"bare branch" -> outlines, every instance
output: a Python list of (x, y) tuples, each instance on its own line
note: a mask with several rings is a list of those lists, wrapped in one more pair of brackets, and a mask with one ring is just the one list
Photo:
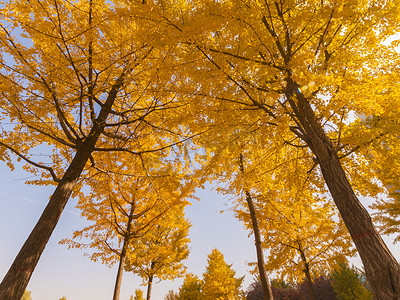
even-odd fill
[(44, 165), (39, 164), (33, 161), (28, 158), (12, 147), (0, 141), (0, 145), (8, 149), (24, 160), (30, 164), (31, 164), (36, 167), (49, 171), (52, 177), (55, 182), (60, 182), (61, 180), (62, 179), (58, 178), (52, 168)]

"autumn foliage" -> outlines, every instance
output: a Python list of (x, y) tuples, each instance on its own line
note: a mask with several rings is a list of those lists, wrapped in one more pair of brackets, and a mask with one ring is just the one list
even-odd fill
[[(381, 238), (368, 212), (358, 199), (363, 196), (380, 198), (374, 204), (380, 231), (385, 234), (399, 234), (399, 137), (400, 98), (398, 41), (389, 42), (400, 29), (398, 1), (298, 1), (268, 0), (264, 1), (216, 0), (187, 1), (87, 0), (7, 0), (0, 8), (0, 159), (13, 169), (14, 158), (25, 163), (24, 169), (37, 176), (28, 183), (56, 187), (46, 207), (0, 285), (0, 298), (6, 300), (20, 299), (70, 197), (76, 197), (83, 216), (92, 223), (86, 228), (78, 228), (72, 239), (64, 240), (71, 247), (92, 249), (91, 258), (110, 265), (119, 263), (115, 292), (124, 268), (140, 275), (148, 286), (148, 299), (153, 278), (170, 279), (184, 275), (183, 261), (188, 255), (188, 231), (190, 226), (184, 215), (184, 208), (196, 188), (208, 180), (214, 182), (218, 191), (232, 197), (235, 214), (256, 237), (257, 245), (269, 251), (265, 265), (267, 271), (276, 273), (283, 279), (299, 282), (306, 278), (310, 297), (316, 296), (312, 281), (347, 260), (357, 249), (372, 289), (378, 299), (400, 298), (400, 266)], [(200, 293), (204, 299), (240, 299), (240, 280), (217, 249), (210, 254)]]

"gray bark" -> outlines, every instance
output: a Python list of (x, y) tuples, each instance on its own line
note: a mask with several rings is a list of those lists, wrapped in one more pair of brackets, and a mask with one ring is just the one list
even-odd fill
[(298, 85), (289, 77), (287, 83), (285, 94), (301, 127), (302, 137), (314, 154), (321, 169), (324, 178), (334, 201), (355, 244), (364, 266), (367, 278), (378, 300), (400, 299), (400, 266), (389, 250), (379, 234), (377, 232), (367, 211), (362, 205), (356, 196), (347, 178), (331, 140), (328, 138), (321, 125), (318, 121), (311, 106), (299, 89)]

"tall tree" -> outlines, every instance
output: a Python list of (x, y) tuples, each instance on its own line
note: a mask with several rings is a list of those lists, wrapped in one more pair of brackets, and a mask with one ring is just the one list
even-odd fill
[[(319, 182), (311, 177), (305, 170), (306, 166), (301, 162), (302, 151), (297, 151), (297, 155), (291, 155), (292, 161), (286, 162), (284, 168), (273, 173), (273, 176), (259, 176), (258, 186), (252, 186), (255, 194), (254, 205), (257, 209), (260, 222), (260, 230), (263, 236), (264, 247), (269, 250), (266, 268), (269, 272), (275, 271), (285, 280), (301, 282), (305, 276), (311, 299), (314, 299), (313, 278), (328, 273), (340, 261), (347, 261), (348, 257), (354, 254), (353, 243), (342, 222), (333, 209), (332, 204), (324, 195), (324, 189)], [(251, 218), (242, 207), (247, 205), (240, 202), (236, 210), (238, 217), (243, 220), (248, 228), (252, 228)]]
[[(313, 285), (313, 278), (330, 271), (337, 261), (346, 261), (354, 252), (350, 237), (344, 227), (342, 221), (337, 221), (337, 216), (328, 200), (323, 196), (326, 192), (321, 178), (311, 172), (314, 168), (312, 164), (306, 163), (307, 153), (301, 148), (289, 148), (278, 143), (275, 148), (268, 144), (269, 149), (256, 149), (251, 147), (258, 141), (256, 137), (262, 129), (248, 137), (237, 136), (241, 143), (235, 148), (236, 142), (229, 146), (223, 145), (219, 158), (213, 157), (217, 168), (223, 167), (225, 172), (217, 178), (224, 183), (225, 188), (219, 188), (219, 191), (233, 195), (236, 204), (235, 209), (238, 218), (244, 222), (246, 227), (258, 237), (256, 241), (261, 244), (258, 248), (257, 265), (261, 283), (260, 261), (266, 272), (277, 272), (293, 281), (301, 282), (305, 276), (310, 297), (314, 296)], [(233, 170), (231, 161), (233, 154), (241, 150), (239, 161), (239, 170)], [(262, 248), (268, 249), (270, 254), (265, 265)], [(262, 155), (266, 150), (268, 154), (268, 158), (266, 162), (256, 156)], [(244, 163), (246, 157), (246, 169)]]
[(208, 300), (228, 300), (241, 299), (241, 292), (240, 288), (244, 277), (238, 278), (235, 277), (235, 271), (233, 270), (231, 265), (229, 265), (225, 262), (223, 254), (215, 248), (208, 256), (207, 263), (206, 271), (203, 275), (202, 285), (201, 292), (201, 299)]
[[(55, 184), (56, 188), (40, 218), (15, 259), (0, 285), (0, 298), (6, 300), (20, 299), (65, 206), (82, 174), (90, 170), (90, 166), (97, 163), (98, 154), (109, 155), (114, 151), (138, 156), (153, 152), (187, 138), (183, 127), (178, 125), (178, 119), (166, 113), (183, 106), (182, 99), (167, 91), (172, 81), (171, 73), (163, 71), (171, 67), (173, 46), (163, 32), (157, 7), (141, 1), (122, 1), (115, 3), (103, 0), (82, 0), (73, 2), (62, 0), (35, 0), (29, 1), (9, 0), (1, 11), (0, 38), (0, 50), (2, 54), (0, 61), (1, 91), (0, 107), (3, 121), (0, 144), (3, 159), (11, 165), (8, 155), (12, 154), (27, 162), (26, 169), (42, 176), (34, 184)], [(37, 161), (33, 154), (46, 151), (41, 161)], [(164, 137), (155, 139), (160, 133)]]
[(140, 239), (135, 239), (131, 241), (126, 260), (125, 271), (133, 272), (142, 278), (143, 283), (147, 285), (147, 291), (146, 300), (150, 300), (153, 283), (156, 278), (163, 280), (172, 279), (182, 276), (186, 269), (182, 261), (188, 258), (189, 252), (188, 244), (189, 242), (188, 233), (190, 224), (184, 217), (182, 206), (175, 209), (169, 209), (151, 230), (147, 231)]
[[(81, 215), (93, 224), (81, 230), (74, 232), (73, 240), (65, 239), (60, 243), (65, 243), (74, 248), (92, 249), (90, 256), (93, 261), (100, 261), (109, 265), (118, 264), (118, 268), (113, 296), (113, 300), (118, 300), (121, 282), (127, 255), (130, 250), (131, 240), (140, 239), (153, 229), (160, 220), (168, 215), (167, 210), (181, 209), (188, 203), (187, 199), (193, 190), (193, 185), (190, 181), (186, 181), (186, 175), (181, 165), (177, 161), (169, 162), (158, 153), (158, 156), (145, 157), (140, 161), (136, 162), (128, 157), (117, 160), (125, 167), (119, 169), (117, 173), (103, 170), (110, 170), (113, 161), (105, 159), (94, 168), (99, 172), (86, 179), (86, 183), (91, 189), (90, 193), (80, 193), (77, 207), (81, 210)], [(125, 169), (129, 174), (122, 175)], [(173, 171), (172, 166), (176, 167), (177, 172)]]
[[(255, 239), (256, 250), (257, 256), (257, 263), (258, 273), (260, 277), (260, 281), (263, 288), (264, 300), (273, 300), (273, 296), (270, 283), (267, 274), (265, 267), (264, 256), (262, 244), (261, 232), (258, 220), (258, 216), (250, 192), (247, 188), (245, 191), (245, 196), (249, 215), (250, 215), (252, 231), (253, 231)], [(241, 152), (239, 159), (239, 166), (241, 174), (245, 173), (243, 158), (243, 154)]]
[[(265, 266), (268, 272), (276, 272), (284, 280), (301, 282), (305, 276), (311, 299), (314, 299), (313, 278), (327, 273), (340, 261), (347, 261), (347, 257), (354, 254), (352, 242), (341, 221), (335, 213), (330, 202), (322, 194), (325, 189), (318, 188), (317, 181), (313, 180), (302, 168), (306, 167), (301, 163), (300, 157), (292, 156), (293, 161), (285, 163), (285, 167), (271, 176), (260, 176), (257, 185), (253, 186), (253, 192), (256, 196), (253, 201), (258, 213), (259, 225), (263, 238), (263, 247), (269, 250), (269, 255)], [(238, 201), (238, 205), (235, 210), (238, 216), (250, 230), (253, 230), (252, 218), (247, 211), (247, 205), (242, 201)]]
[[(258, 142), (262, 144), (272, 137), (282, 137), (285, 142), (296, 147), (306, 147), (310, 157), (317, 164), (338, 209), (362, 259), (369, 280), (378, 299), (400, 298), (400, 266), (377, 232), (368, 213), (359, 201), (346, 173), (345, 159), (355, 159), (353, 145), (342, 138), (346, 127), (352, 120), (367, 116), (378, 97), (380, 102), (397, 103), (398, 94), (388, 92), (387, 86), (380, 83), (372, 89), (368, 89), (373, 78), (388, 77), (397, 82), (398, 70), (390, 60), (397, 55), (393, 48), (382, 44), (388, 37), (398, 31), (398, 4), (394, 1), (354, 2), (342, 1), (324, 1), (304, 2), (274, 0), (247, 2), (237, 0), (221, 1), (208, 0), (196, 6), (196, 16), (170, 19), (174, 28), (179, 28), (176, 32), (192, 46), (192, 57), (198, 52), (197, 72), (190, 72), (191, 83), (201, 82), (193, 93), (199, 96), (196, 105), (201, 113), (195, 121), (209, 124), (218, 127), (218, 140), (227, 131), (240, 130), (240, 123), (232, 124), (231, 120), (238, 118), (253, 120), (253, 130), (268, 126), (270, 132)], [(367, 147), (369, 141), (356, 147)], [(379, 138), (379, 133), (372, 138)], [(204, 73), (208, 79), (204, 81)]]
[(285, 204), (277, 206), (268, 206), (264, 216), (268, 219), (267, 228), (264, 227), (264, 235), (265, 247), (270, 250), (266, 268), (270, 271), (276, 270), (282, 277), (299, 282), (305, 277), (309, 291), (310, 299), (314, 299), (315, 293), (313, 283), (314, 278), (327, 273), (339, 262), (345, 262), (349, 256), (354, 255), (353, 246), (345, 229), (342, 223), (334, 220), (335, 216), (332, 212), (329, 205), (321, 206), (321, 204), (311, 204), (306, 202), (302, 199), (295, 199), (291, 204), (292, 208), (284, 207)]

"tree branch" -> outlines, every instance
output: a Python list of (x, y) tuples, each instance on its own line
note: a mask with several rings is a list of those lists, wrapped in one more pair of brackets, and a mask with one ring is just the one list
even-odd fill
[(52, 177), (55, 182), (60, 182), (61, 180), (62, 179), (58, 178), (52, 168), (44, 165), (39, 164), (29, 159), (18, 151), (12, 147), (0, 141), (0, 145), (8, 149), (27, 162), (32, 165), (39, 168), (49, 171)]

